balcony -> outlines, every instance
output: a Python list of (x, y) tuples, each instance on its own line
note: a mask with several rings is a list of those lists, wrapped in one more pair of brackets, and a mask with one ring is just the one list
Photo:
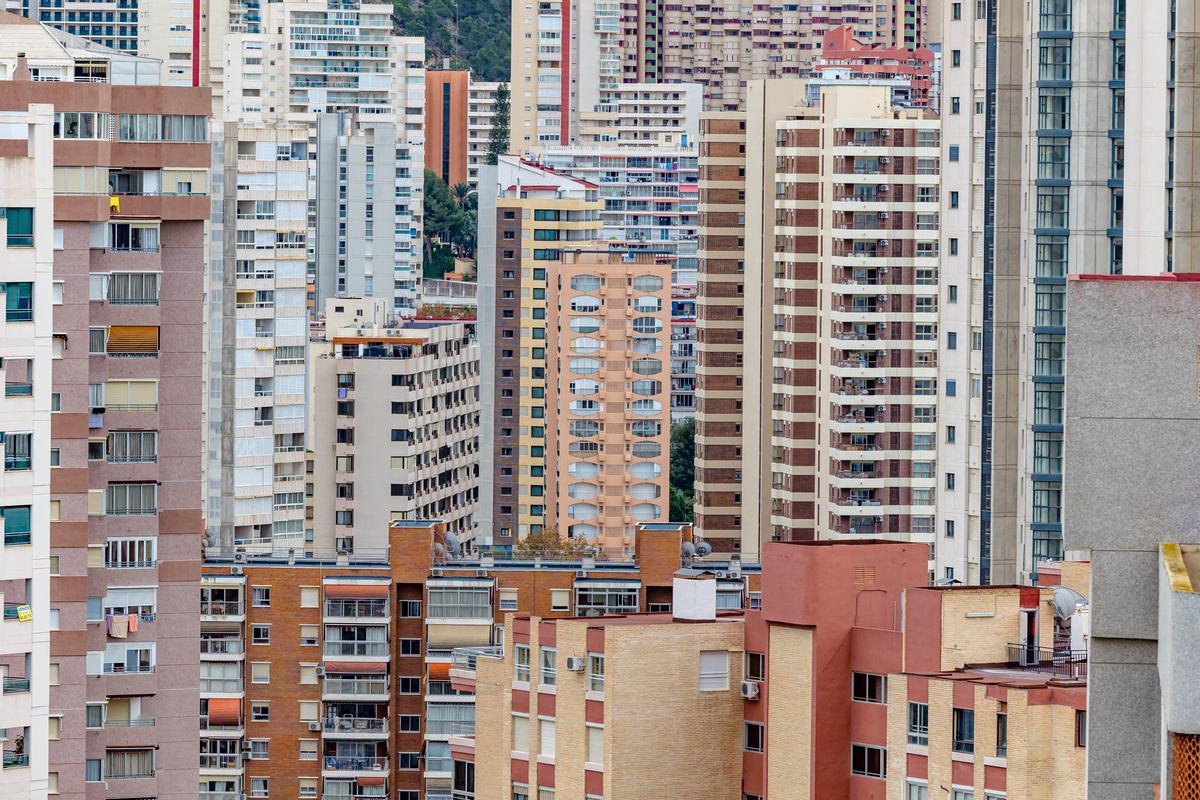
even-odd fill
[(360, 657), (385, 658), (389, 657), (388, 643), (383, 641), (378, 642), (358, 641), (325, 641), (324, 646), (324, 656), (329, 657)]
[(225, 656), (244, 656), (244, 641), (240, 638), (201, 638), (200, 643), (200, 655)]
[(386, 600), (325, 600), (325, 617), (330, 618), (369, 619), (386, 620), (389, 616), (388, 604)]
[(387, 718), (367, 718), (347, 716), (337, 716), (335, 717), (327, 717), (323, 722), (323, 729), (328, 734), (336, 735), (340, 734), (352, 737), (359, 736), (367, 737), (386, 736), (388, 732)]
[(19, 753), (8, 751), (4, 751), (2, 759), (2, 765), (3, 769), (17, 768), (29, 766), (29, 754), (25, 753)]
[(156, 721), (155, 718), (147, 717), (138, 717), (140, 718), (119, 719), (105, 718), (104, 725), (105, 728), (134, 728), (153, 727)]
[(327, 756), (323, 757), (323, 769), (327, 772), (361, 772), (374, 773), (383, 772), (388, 769), (388, 759), (384, 757), (354, 756)]
[(502, 659), (504, 652), (503, 646), (486, 646), (484, 647), (462, 647), (453, 649), (451, 656), (451, 664), (453, 669), (476, 671), (478, 658)]
[(1088, 672), (1088, 651), (1062, 648), (1048, 649), (1010, 643), (1008, 647), (1008, 661), (1010, 667), (1051, 674), (1057, 676), (1086, 680)]
[(238, 617), (244, 617), (245, 613), (245, 604), (241, 601), (217, 600), (201, 600), (201, 616), (213, 618)]
[(199, 757), (199, 766), (201, 770), (234, 770), (242, 768), (239, 754), (213, 754), (201, 753)]
[(103, 663), (103, 674), (149, 674), (155, 671), (154, 665), (141, 664), (135, 665), (130, 665), (123, 663)]
[(365, 699), (375, 697), (387, 699), (388, 695), (388, 682), (386, 678), (326, 677), (324, 682), (323, 695), (328, 696), (348, 696), (358, 699)]

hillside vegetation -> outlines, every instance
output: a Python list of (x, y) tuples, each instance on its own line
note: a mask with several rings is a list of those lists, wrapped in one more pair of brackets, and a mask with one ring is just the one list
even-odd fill
[(450, 57), (452, 68), (470, 68), (479, 81), (509, 81), (510, 5), (508, 0), (392, 0), (402, 35), (425, 37), (429, 64), (440, 67), (442, 58)]

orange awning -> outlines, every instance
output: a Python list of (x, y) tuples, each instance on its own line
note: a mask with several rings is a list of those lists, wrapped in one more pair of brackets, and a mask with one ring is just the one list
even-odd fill
[(385, 662), (356, 662), (334, 661), (325, 661), (324, 665), (326, 672), (343, 673), (380, 674), (386, 673), (387, 665)]
[(241, 700), (237, 698), (209, 698), (208, 703), (208, 719), (210, 724), (217, 725), (233, 725), (239, 723), (240, 717)]
[(382, 584), (327, 584), (324, 588), (326, 597), (330, 599), (386, 599), (389, 594), (389, 586)]
[(126, 326), (114, 325), (109, 328), (108, 332), (107, 349), (108, 353), (156, 353), (159, 349), (159, 328), (155, 326)]
[(357, 786), (381, 786), (385, 785), (385, 776), (361, 776), (356, 779)]
[(449, 674), (451, 666), (450, 662), (435, 662), (427, 664), (428, 670), (428, 676), (430, 680), (450, 680)]

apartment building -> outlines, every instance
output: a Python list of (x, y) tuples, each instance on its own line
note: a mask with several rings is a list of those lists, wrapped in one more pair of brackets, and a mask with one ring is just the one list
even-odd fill
[[(201, 596), (201, 794), (287, 794), (441, 800), (452, 797), (452, 742), (474, 735), (476, 719), (473, 685), (475, 664), (503, 649), (506, 619), (513, 610), (548, 618), (671, 609), (671, 583), (692, 533), (686, 525), (650, 525), (639, 531), (637, 559), (615, 562), (542, 559), (539, 563), (464, 556), (435, 522), (398, 521), (389, 528), (388, 548), (372, 555), (317, 553), (293, 558), (208, 551)], [(757, 566), (734, 564), (718, 565), (739, 575), (719, 581), (719, 602), (733, 610), (757, 601)]]
[(243, 125), (230, 121), (214, 150), (216, 220), (213, 224), (208, 297), (210, 321), (206, 364), (208, 397), (206, 522), (211, 542), (265, 548), (302, 547), (305, 540), (304, 497), (304, 452), (306, 444), (306, 355), (308, 347), (307, 262), (309, 135), (307, 125)]
[[(598, 796), (642, 796), (655, 790), (710, 798), (938, 798), (1054, 797), (1083, 798), (1086, 751), (1087, 606), (1066, 587), (925, 587), (926, 548), (914, 543), (857, 540), (848, 542), (765, 543), (762, 601), (741, 610), (722, 611), (722, 579), (689, 567), (675, 572), (671, 613), (548, 620), (534, 612), (511, 615), (504, 629), (504, 651), (456, 649), (452, 683), (475, 692), (476, 728), (489, 736), (455, 735), (448, 741), (454, 762), (454, 791), (467, 800), (554, 796), (575, 800)], [(666, 731), (681, 740), (682, 759), (663, 759), (657, 745)]]
[[(475, 676), (477, 729), (490, 731), (488, 736), (451, 738), (450, 745), (455, 763), (454, 791), (464, 798), (545, 797), (643, 797), (658, 794), (704, 798), (736, 798), (741, 770), (741, 700), (735, 691), (741, 676), (745, 629), (741, 612), (716, 612), (717, 581), (711, 574), (695, 578), (675, 578), (671, 613), (549, 620), (527, 613), (508, 617), (502, 658), (477, 658)], [(654, 746), (668, 730), (680, 758), (662, 758)], [(695, 758), (703, 758), (704, 781), (697, 781)], [(681, 724), (686, 718), (703, 724)]]
[(397, 320), (382, 300), (327, 300), (324, 341), (314, 343), (311, 373), (313, 550), (323, 552), (386, 553), (388, 527), (393, 520), (439, 519), (461, 547), (475, 549), (479, 467), (479, 344), (463, 323)]
[(14, 104), (0, 113), (0, 207), (4, 208), (0, 276), (6, 300), (0, 346), (4, 391), (0, 404), (4, 479), (0, 499), (0, 558), (0, 719), (8, 730), (0, 751), (0, 794), (14, 798), (44, 798), (58, 787), (48, 782), (50, 728), (62, 722), (48, 717), (51, 610), (50, 573), (59, 556), (50, 557), (50, 527), (56, 504), (51, 503), (51, 376), (55, 351), (53, 305), (61, 300), (54, 278), (54, 107), (36, 103), (19, 110)]
[(550, 269), (547, 292), (549, 347), (547, 355), (546, 446), (546, 523), (562, 536), (588, 540), (607, 553), (629, 557), (634, 553), (636, 523), (669, 519), (668, 482), (670, 439), (669, 398), (670, 291), (668, 267), (649, 254), (624, 254), (602, 251), (565, 251)]
[(696, 341), (697, 337), (696, 314), (696, 289), (692, 286), (677, 286), (673, 284), (671, 295), (671, 377), (670, 399), (671, 425), (677, 424), (694, 416), (696, 407)]
[(1090, 689), (1094, 712), (1089, 721), (1088, 787), (1092, 795), (1151, 796), (1157, 784), (1163, 797), (1179, 797), (1194, 789), (1197, 745), (1194, 698), (1187, 697), (1195, 667), (1185, 662), (1194, 651), (1197, 628), (1195, 550), (1200, 534), (1186, 498), (1158, 487), (1153, 464), (1174, 464), (1172, 478), (1187, 483), (1194, 468), (1190, 455), (1197, 423), (1192, 370), (1179, 368), (1180, 359), (1192, 359), (1200, 285), (1190, 274), (1166, 275), (1081, 276), (1067, 281), (1071, 321), (1066, 330), (1066, 448), (1064, 510), (1067, 549), (1091, 561), (1092, 638), (1093, 662)]
[(558, 388), (547, 382), (548, 291), (563, 251), (583, 249), (595, 241), (599, 233), (601, 203), (596, 185), (511, 156), (501, 156), (498, 166), (482, 168), (479, 198), (478, 273), (478, 329), (480, 337), (481, 402), (493, 411), (482, 416), (480, 426), (480, 458), (479, 544), (504, 551), (529, 533), (539, 531), (546, 525), (547, 462), (546, 409)]
[(670, 263), (672, 285), (694, 286), (696, 282), (698, 205), (698, 157), (695, 147), (632, 148), (620, 143), (545, 148), (539, 162), (550, 168), (597, 185), (602, 202), (600, 240), (621, 251), (650, 253)]
[[(54, 107), (53, 202), (45, 202), (31, 232), (35, 248), (53, 247), (54, 327), (56, 353), (49, 380), (53, 418), (48, 458), (57, 460), (51, 475), (49, 536), (56, 561), (50, 581), (51, 634), (48, 664), (37, 665), (50, 682), (49, 714), (59, 719), (51, 730), (48, 779), (60, 795), (79, 798), (115, 792), (163, 798), (194, 798), (197, 618), (187, 607), (196, 590), (202, 529), (201, 488), (202, 306), (208, 164), (208, 89), (155, 85), (157, 62), (122, 56), (72, 40), (68, 48), (57, 33), (15, 15), (0, 15), (0, 58), (10, 79), (0, 82), (0, 108), (7, 114), (40, 102)], [(60, 75), (59, 81), (30, 81), (33, 67)], [(86, 64), (86, 80), (73, 80)]]
[(467, 183), (477, 190), (480, 168), (487, 164), (494, 118), (496, 113), (497, 95), (502, 85), (500, 82), (470, 81), (468, 85), (467, 124)]
[(887, 85), (892, 89), (891, 104), (897, 106), (929, 107), (935, 99), (933, 95), (935, 53), (926, 46), (914, 47), (903, 44), (888, 46), (882, 42), (866, 43), (855, 38), (853, 25), (845, 25), (827, 32), (822, 44), (821, 55), (813, 64), (810, 76), (806, 79), (810, 102), (815, 105), (819, 100), (821, 88), (840, 81), (871, 85)]
[(572, 84), (578, 79), (573, 65), (579, 57), (571, 52), (574, 3), (570, 0), (543, 0), (512, 0), (511, 11), (510, 62), (511, 66), (510, 95), (510, 152), (522, 154), (537, 148), (554, 144), (565, 145), (570, 143), (570, 129)]
[(623, 148), (641, 147), (658, 148), (695, 148), (699, 132), (698, 119), (703, 103), (703, 87), (694, 83), (666, 84), (644, 83), (620, 83), (607, 88), (593, 97), (582, 96), (578, 102), (578, 128), (572, 130), (573, 140), (582, 145), (619, 145)]
[(201, 86), (204, 51), (202, 33), (207, 5), (203, 0), (169, 0), (168, 4), (144, 5), (118, 0), (6, 0), (0, 8), (52, 26), (66, 34), (79, 37), (122, 53), (156, 59), (161, 70), (160, 78), (162, 85), (183, 86)]

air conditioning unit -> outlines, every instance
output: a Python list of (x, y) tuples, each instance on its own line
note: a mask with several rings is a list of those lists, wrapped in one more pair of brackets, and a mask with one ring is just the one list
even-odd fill
[(749, 700), (757, 700), (759, 696), (759, 682), (755, 681), (745, 680), (740, 682), (740, 695), (742, 699)]
[(314, 672), (317, 677), (324, 677), (326, 673), (325, 667), (321, 666), (315, 666)]
[(585, 667), (585, 660), (583, 657), (573, 656), (568, 656), (566, 659), (566, 670), (573, 672), (582, 672)]
[(890, 137), (890, 129), (879, 129), (879, 136), (882, 138), (886, 138)]
[(889, 163), (889, 158), (885, 156), (879, 158), (879, 163), (883, 165), (885, 165)]
[(488, 571), (485, 569), (477, 569), (475, 572), (476, 577), (480, 578), (484, 578), (488, 577)]
[(240, 566), (234, 565), (236, 566), (231, 567), (231, 575), (239, 576), (243, 574), (243, 568)]
[(587, 578), (588, 574), (587, 570), (577, 570), (575, 574), (576, 578)]
[(443, 573), (440, 568), (432, 568), (430, 572), (431, 572), (431, 577), (441, 577)]
[(884, 211), (883, 212), (879, 212), (878, 217), (878, 218), (882, 220), (886, 220), (890, 217), (889, 216), (888, 212)]
[(890, 241), (885, 239), (879, 241), (879, 245), (882, 247), (886, 247), (890, 245)]
[(250, 752), (252, 749), (251, 743), (247, 741), (241, 743), (241, 750), (244, 752)]
[(882, 329), (886, 329), (887, 327), (887, 323), (885, 322), (880, 322), (878, 326), (878, 327)]
[(240, 563), (245, 563), (247, 560), (247, 554), (244, 552), (236, 552), (234, 555), (234, 561)]
[(316, 732), (321, 730), (321, 723), (317, 722), (308, 722), (308, 729), (311, 731)]

